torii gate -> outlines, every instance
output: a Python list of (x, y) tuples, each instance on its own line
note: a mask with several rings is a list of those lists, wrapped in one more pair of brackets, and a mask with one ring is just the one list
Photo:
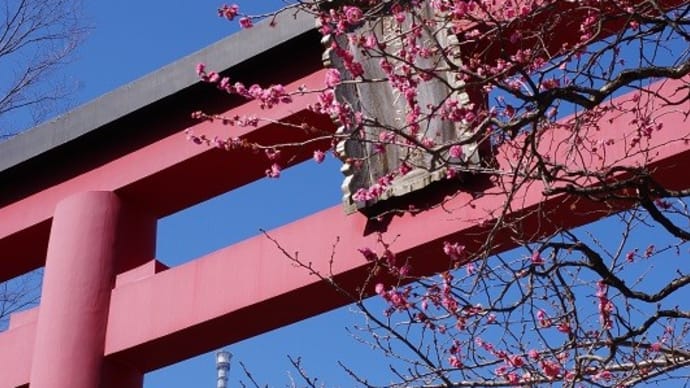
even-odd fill
[[(0, 334), (0, 387), (140, 388), (147, 372), (331, 309), (348, 303), (327, 285), (292, 265), (261, 235), (171, 269), (154, 259), (156, 220), (265, 176), (260, 158), (250, 152), (228, 152), (192, 145), (180, 132), (186, 128), (198, 133), (225, 135), (227, 128), (219, 124), (190, 120), (189, 112), (202, 108), (230, 115), (256, 112), (259, 104), (231, 98), (219, 99), (198, 83), (192, 70), (197, 62), (204, 62), (214, 69), (230, 69), (236, 79), (319, 88), (324, 77), (319, 39), (309, 16), (282, 21), (274, 29), (265, 24), (243, 31), (96, 100), (60, 118), (0, 144), (0, 281), (46, 265), (41, 306), (12, 316), (9, 330)], [(337, 237), (339, 250), (332, 270), (340, 284), (355, 287), (366, 273), (369, 265), (355, 249), (376, 243), (370, 221), (362, 214), (346, 216), (338, 205), (269, 232), (286, 247), (312, 259), (315, 270), (330, 270), (326, 259)], [(427, 274), (444, 269), (423, 256), (439, 253), (443, 240), (460, 241), (470, 249), (480, 245), (488, 227), (473, 221), (486, 216), (482, 209), (495, 208), (500, 200), (488, 194), (477, 199), (463, 192), (450, 200), (446, 207), (462, 208), (451, 218), (440, 208), (394, 218), (381, 233), (388, 236), (403, 236), (395, 246), (396, 253), (413, 259), (414, 268)], [(578, 202), (575, 213), (566, 194), (544, 199), (537, 182), (516, 196), (516, 215), (526, 215), (522, 223), (535, 236), (590, 222), (601, 216), (596, 203)], [(664, 116), (666, 130), (653, 139), (658, 153), (652, 166), (657, 180), (673, 189), (690, 186), (683, 174), (673, 174), (673, 168), (690, 163), (690, 147), (666, 137), (688, 129), (681, 113)], [(316, 97), (307, 94), (291, 104), (264, 112), (276, 120), (308, 123), (321, 128), (333, 128), (329, 119), (310, 112), (307, 107)], [(239, 129), (237, 135), (262, 143), (305, 140), (307, 135), (265, 123), (256, 128)], [(297, 164), (324, 144), (310, 143), (290, 159)], [(226, 174), (216, 174), (215, 166), (243, 166)], [(529, 211), (536, 208), (558, 222), (548, 222)], [(512, 248), (508, 235), (496, 251)], [(243, 294), (231, 293), (228, 282), (243, 290)], [(273, 66), (277, 57), (285, 63), (281, 70)], [(672, 90), (679, 82), (668, 82), (663, 90)], [(313, 236), (307, 246), (302, 241), (306, 232)], [(606, 133), (620, 128), (601, 128)]]

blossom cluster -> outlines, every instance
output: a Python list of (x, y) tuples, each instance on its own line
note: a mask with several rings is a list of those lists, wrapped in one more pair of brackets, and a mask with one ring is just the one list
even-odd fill
[(202, 81), (216, 85), (217, 88), (229, 94), (235, 94), (250, 99), (259, 100), (261, 109), (269, 109), (279, 104), (288, 104), (292, 102), (292, 96), (283, 85), (279, 84), (273, 85), (267, 88), (263, 88), (257, 84), (253, 84), (248, 87), (241, 82), (230, 83), (230, 77), (224, 77), (213, 71), (207, 72), (205, 64), (201, 63), (196, 66), (196, 72)]

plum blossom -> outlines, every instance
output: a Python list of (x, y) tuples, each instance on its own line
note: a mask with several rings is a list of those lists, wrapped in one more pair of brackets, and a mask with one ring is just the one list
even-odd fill
[(341, 81), (341, 75), (339, 70), (334, 68), (333, 68), (326, 70), (325, 81), (327, 87), (332, 88), (339, 84)]
[(539, 251), (535, 249), (531, 256), (530, 261), (531, 259), (531, 264), (536, 266), (545, 264), (544, 263), (544, 261)]
[(345, 68), (349, 71), (353, 78), (357, 78), (364, 75), (364, 69), (361, 63), (356, 61), (352, 53), (339, 46), (336, 42), (331, 43), (331, 48), (335, 54), (343, 60), (343, 64)]
[(363, 43), (363, 47), (368, 49), (372, 49), (378, 46), (378, 41), (375, 35), (373, 34), (368, 34), (364, 39)]
[(411, 171), (412, 171), (412, 167), (408, 166), (410, 165), (406, 163), (402, 163), (398, 169), (399, 174), (402, 176), (406, 175), (407, 174)]
[(568, 321), (566, 320), (562, 320), (564, 321), (559, 322), (557, 326), (556, 327), (559, 332), (566, 334), (571, 334), (572, 332), (572, 330)]
[(460, 158), (464, 155), (463, 154), (462, 146), (455, 144), (457, 145), (452, 145), (449, 150), (449, 155), (450, 157), (459, 159)]
[(230, 21), (232, 21), (239, 13), (239, 7), (236, 3), (231, 5), (224, 5), (220, 8), (218, 10), (218, 16), (223, 17)]
[(498, 376), (503, 376), (507, 374), (508, 369), (506, 365), (500, 365), (494, 370), (494, 374)]
[(211, 72), (207, 74), (207, 79), (209, 83), (217, 83), (221, 78), (219, 74), (215, 72)]
[(325, 158), (325, 154), (323, 151), (319, 150), (315, 150), (313, 154), (313, 158), (315, 162), (320, 164), (321, 163), (323, 162)]
[(451, 243), (445, 240), (443, 244), (443, 249), (444, 253), (448, 256), (454, 261), (459, 261), (465, 250), (465, 246), (458, 243)]
[(553, 361), (547, 360), (542, 360), (540, 364), (542, 369), (543, 374), (550, 379), (556, 379), (561, 372), (561, 368), (559, 364)]
[(276, 163), (273, 163), (270, 167), (270, 168), (266, 170), (266, 176), (269, 178), (279, 178), (281, 174), (281, 166)]
[(612, 373), (608, 370), (602, 370), (593, 376), (594, 381), (598, 380), (609, 381), (614, 377)]
[(524, 360), (521, 356), (517, 355), (513, 355), (508, 358), (508, 362), (509, 362), (511, 366), (518, 368), (519, 368), (525, 365), (525, 361)]
[(241, 27), (245, 29), (247, 29), (253, 27), (253, 23), (251, 18), (247, 17), (241, 17), (239, 21)]
[(635, 258), (636, 252), (635, 250), (630, 250), (626, 255), (626, 261), (630, 263), (634, 262)]
[(386, 314), (389, 315), (395, 311), (403, 311), (408, 309), (412, 306), (408, 300), (409, 295), (411, 291), (409, 287), (401, 290), (395, 289), (392, 286), (390, 290), (386, 291), (382, 283), (378, 283), (375, 287), (375, 292), (380, 296), (386, 301), (388, 302), (390, 307), (386, 310)]
[(597, 290), (596, 295), (599, 301), (598, 306), (601, 323), (603, 329), (608, 330), (612, 328), (613, 322), (610, 316), (614, 309), (613, 303), (610, 300), (607, 295), (608, 287), (602, 280), (597, 283)]
[(455, 355), (453, 355), (448, 358), (448, 360), (449, 364), (453, 367), (458, 369), (463, 367), (463, 364), (461, 360)]
[(348, 24), (353, 25), (359, 24), (362, 20), (363, 16), (363, 11), (359, 7), (353, 6), (344, 6), (343, 9), (346, 20)]
[(543, 327), (550, 327), (553, 323), (544, 310), (541, 309), (537, 311), (536, 316), (540, 326)]

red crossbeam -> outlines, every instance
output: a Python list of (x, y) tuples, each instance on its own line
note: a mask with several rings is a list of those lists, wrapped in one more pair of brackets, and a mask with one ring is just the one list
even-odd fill
[[(229, 191), (263, 177), (266, 165), (265, 158), (250, 151), (227, 152), (194, 144), (178, 133), (162, 139), (90, 171), (15, 202), (0, 209), (0, 279), (3, 281), (43, 265), (52, 215), (57, 203), (72, 194), (92, 190), (102, 190), (113, 191), (139, 205), (155, 216), (162, 217), (222, 193)], [(261, 143), (303, 141), (315, 134), (264, 121), (257, 127), (238, 128), (225, 126), (217, 122), (199, 122), (190, 129), (196, 133), (222, 137), (237, 136)], [(316, 100), (315, 93), (295, 97), (295, 102), (264, 111), (259, 108), (259, 103), (254, 101), (232, 108), (224, 113), (229, 116), (240, 115), (261, 115), (272, 120), (299, 123), (307, 121), (323, 130), (333, 129), (333, 124), (327, 118), (308, 111), (307, 106)], [(296, 90), (301, 84), (314, 90), (323, 86), (323, 71), (318, 71), (289, 85), (290, 90)], [(325, 144), (311, 143), (300, 149), (298, 154), (285, 158), (296, 164), (310, 157), (314, 149), (323, 148)], [(162, 193), (160, 187), (171, 188)], [(171, 182), (185, 182), (177, 185)]]
[[(304, 270), (300, 271), (264, 236), (258, 236), (144, 280), (117, 287), (113, 293), (106, 346), (106, 355), (152, 370), (220, 346), (243, 339), (348, 303), (326, 284)], [(399, 236), (392, 248), (402, 257), (411, 257), (416, 274), (431, 274), (447, 268), (449, 263), (440, 252), (443, 241), (458, 241), (475, 250), (483, 243), (491, 225), (490, 213), (503, 205), (502, 190), (488, 189), (482, 197), (475, 198), (469, 193), (461, 193), (439, 207), (414, 215), (408, 214), (396, 217), (388, 225), (378, 227), (359, 214), (345, 218), (339, 205), (269, 232), (289, 252), (298, 251), (301, 259), (314, 265), (314, 269), (326, 274), (332, 272), (338, 282), (351, 289), (360, 286), (369, 266), (355, 249), (375, 245), (377, 234), (363, 231), (379, 229), (387, 241)], [(624, 160), (628, 163), (645, 162), (660, 183), (670, 187), (689, 187), (690, 183), (677, 169), (690, 163), (688, 122), (681, 112), (668, 109), (657, 112), (657, 119), (665, 125), (644, 147), (645, 152), (634, 152), (627, 146), (631, 133), (621, 128), (631, 117), (619, 117), (612, 123), (602, 119), (597, 137), (617, 139), (615, 145), (607, 149), (607, 161)], [(600, 203), (577, 200), (564, 194), (544, 198), (542, 184), (536, 182), (517, 191), (509, 218), (521, 217), (524, 228), (540, 235), (590, 222), (611, 212)], [(569, 160), (562, 155), (564, 131), (554, 131), (543, 134), (542, 148), (557, 160)], [(659, 84), (659, 94), (669, 95), (686, 82), (682, 80)], [(496, 242), (500, 251), (514, 247), (506, 232)], [(336, 242), (334, 267), (329, 268), (329, 258)], [(135, 328), (130, 324), (132, 315), (140, 318)], [(557, 219), (559, 224), (550, 224), (546, 219)], [(305, 235), (311, 236), (307, 245), (304, 239)], [(591, 163), (587, 160), (574, 163)], [(508, 157), (501, 163), (509, 163)]]

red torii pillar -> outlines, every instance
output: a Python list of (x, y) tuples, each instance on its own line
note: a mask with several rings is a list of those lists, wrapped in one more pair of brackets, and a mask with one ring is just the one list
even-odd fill
[(47, 254), (41, 305), (39, 312), (30, 379), (32, 388), (52, 388), (56, 387), (87, 388), (102, 387), (139, 388), (143, 386), (143, 372), (120, 365), (105, 365), (103, 356), (111, 294), (118, 271), (154, 258), (156, 219), (137, 210), (125, 203), (115, 193), (104, 191), (92, 191), (72, 195), (58, 204), (54, 215)]

